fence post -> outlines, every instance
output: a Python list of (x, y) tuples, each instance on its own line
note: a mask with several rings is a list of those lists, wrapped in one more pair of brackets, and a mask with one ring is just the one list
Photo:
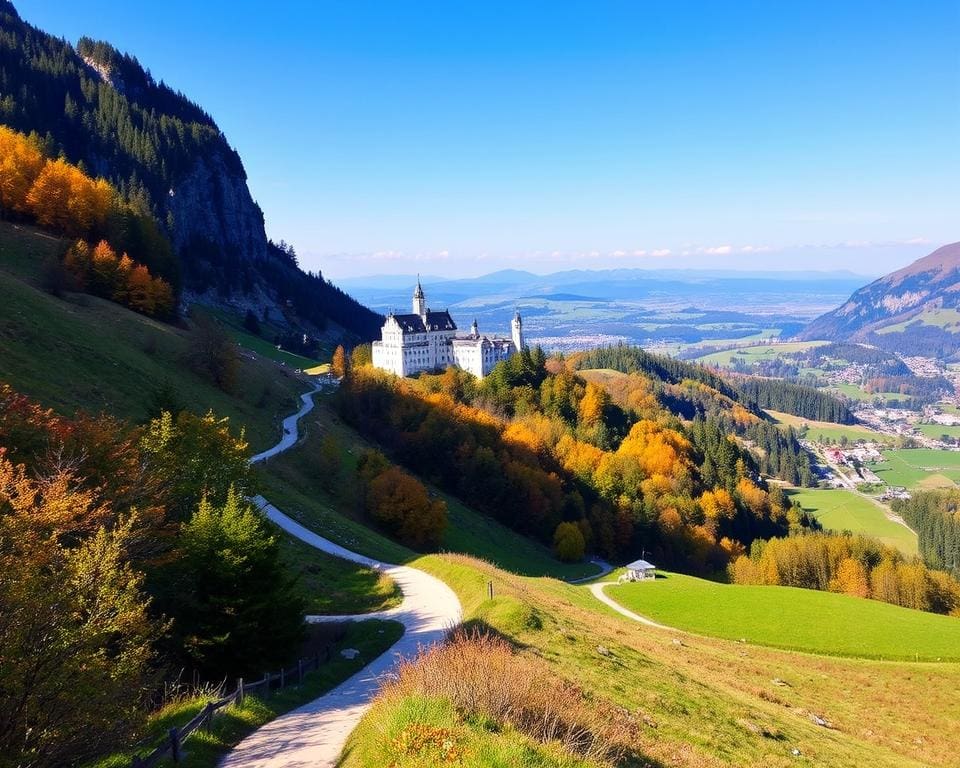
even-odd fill
[(237, 682), (237, 686), (236, 701), (237, 705), (242, 705), (244, 700), (244, 682), (242, 677), (240, 677)]
[(298, 685), (302, 685), (303, 681), (303, 662), (302, 658), (298, 660)]
[(283, 689), (285, 686), (285, 671), (283, 667), (284, 666), (281, 666), (280, 673), (280, 689)]
[(270, 679), (270, 673), (265, 671), (264, 676), (264, 681), (265, 695), (269, 695), (271, 682)]
[(170, 729), (169, 734), (171, 745), (171, 755), (174, 762), (179, 763), (182, 757), (181, 752), (181, 748), (180, 733), (178, 728), (175, 727)]
[(492, 580), (488, 582), (488, 591), (489, 599), (493, 600), (494, 596), (494, 586)]
[(209, 733), (212, 729), (213, 716), (214, 712), (214, 706), (212, 702), (209, 702), (205, 707), (205, 717), (202, 726), (204, 730)]

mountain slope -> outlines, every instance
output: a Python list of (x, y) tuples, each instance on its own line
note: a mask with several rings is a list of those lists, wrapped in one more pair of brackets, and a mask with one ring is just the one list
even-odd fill
[(960, 325), (952, 311), (960, 307), (960, 242), (941, 247), (927, 256), (856, 291), (844, 305), (814, 320), (800, 335), (800, 339), (816, 339), (866, 341), (894, 351), (911, 351), (915, 354), (927, 354), (949, 356), (960, 350)]
[(139, 209), (152, 214), (164, 229), (180, 260), (185, 289), (217, 298), (242, 297), (242, 304), (271, 308), (278, 319), (286, 315), (292, 323), (305, 322), (323, 331), (330, 320), (358, 338), (371, 339), (383, 320), (318, 276), (301, 272), (291, 250), (273, 246), (266, 236), (263, 214), (251, 195), (242, 161), (211, 117), (201, 108), (153, 77), (133, 57), (119, 52), (109, 44), (84, 38), (75, 47), (25, 23), (8, 0), (0, 0), (0, 122), (22, 132), (39, 134), (49, 157), (61, 154), (89, 172), (107, 178)]

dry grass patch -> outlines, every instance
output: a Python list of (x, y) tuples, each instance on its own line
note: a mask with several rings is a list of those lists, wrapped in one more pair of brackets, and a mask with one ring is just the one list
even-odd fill
[(387, 700), (417, 697), (433, 697), (448, 700), (462, 717), (494, 723), (497, 727), (509, 727), (542, 744), (558, 744), (567, 752), (584, 760), (610, 765), (619, 763), (630, 755), (638, 726), (634, 717), (606, 701), (587, 696), (581, 688), (556, 676), (548, 665), (535, 657), (518, 654), (511, 645), (499, 637), (475, 631), (458, 631), (447, 644), (437, 647), (401, 665), (396, 678), (381, 693)]

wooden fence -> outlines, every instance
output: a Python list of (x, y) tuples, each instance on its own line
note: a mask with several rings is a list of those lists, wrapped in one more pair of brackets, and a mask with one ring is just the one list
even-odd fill
[(233, 692), (214, 701), (208, 702), (198, 714), (183, 726), (170, 729), (163, 742), (149, 754), (143, 757), (135, 755), (132, 760), (132, 768), (152, 768), (169, 755), (175, 763), (181, 762), (183, 755), (183, 744), (193, 734), (201, 730), (209, 730), (215, 714), (229, 705), (239, 705), (243, 703), (245, 696), (253, 692), (260, 692), (265, 695), (293, 684), (300, 685), (308, 672), (319, 669), (321, 664), (329, 660), (329, 649), (325, 649), (323, 653), (317, 653), (311, 658), (298, 660), (297, 664), (289, 670), (283, 669), (276, 673), (265, 673), (262, 678), (254, 682), (247, 682), (240, 677)]

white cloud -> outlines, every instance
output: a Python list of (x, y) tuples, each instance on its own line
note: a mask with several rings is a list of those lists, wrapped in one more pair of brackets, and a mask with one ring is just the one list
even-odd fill
[(651, 256), (656, 257), (663, 257), (671, 255), (672, 251), (667, 248), (662, 249), (658, 249), (651, 251)]

